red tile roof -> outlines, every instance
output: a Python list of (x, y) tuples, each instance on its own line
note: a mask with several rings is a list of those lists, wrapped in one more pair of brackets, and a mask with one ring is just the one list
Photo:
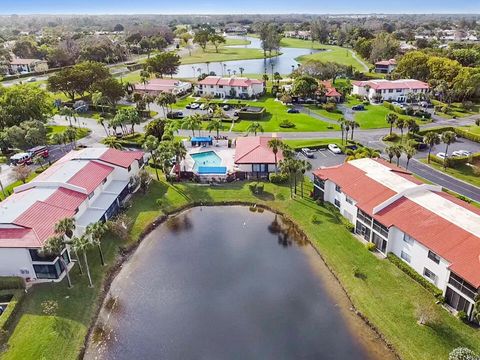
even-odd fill
[(261, 80), (246, 78), (238, 78), (234, 77), (228, 78), (224, 78), (216, 76), (207, 76), (206, 78), (198, 82), (198, 84), (203, 85), (219, 85), (237, 87), (248, 87), (254, 84), (264, 84)]
[(13, 248), (37, 248), (42, 246), (42, 244), (37, 237), (35, 233), (32, 229), (26, 228), (2, 228), (0, 232), (0, 248), (4, 247)]
[(390, 59), (388, 60), (378, 61), (374, 64), (377, 65), (382, 65), (386, 66), (391, 65), (396, 65), (397, 63), (395, 59)]
[(86, 189), (88, 194), (96, 189), (102, 182), (114, 169), (113, 167), (94, 161), (88, 161), (90, 162), (86, 165), (72, 177), (68, 181), (69, 184), (75, 185)]
[[(471, 233), (411, 200), (406, 197), (402, 197), (377, 213), (373, 215), (373, 208), (397, 193), (369, 177), (360, 169), (348, 163), (339, 166), (315, 170), (314, 175), (324, 180), (329, 180), (340, 186), (342, 191), (357, 202), (357, 207), (367, 213), (387, 227), (395, 226), (415, 239), (451, 263), (450, 269), (475, 287), (480, 287), (480, 239)], [(479, 210), (447, 193), (442, 193), (438, 195), (479, 215)], [(398, 170), (397, 174), (417, 184), (422, 183), (410, 174), (382, 160), (377, 160), (394, 171)]]
[(352, 81), (352, 84), (360, 87), (364, 87), (367, 85), (376, 90), (401, 89), (429, 89), (429, 85), (426, 83), (418, 80), (408, 79), (402, 80), (396, 80), (392, 81), (386, 80), (381, 80), (359, 81)]
[(139, 160), (143, 157), (144, 153), (141, 151), (122, 151), (115, 149), (109, 149), (101, 155), (99, 159), (105, 162), (122, 167), (126, 168), (131, 165), (135, 160)]
[(321, 81), (320, 83), (325, 86), (326, 90), (325, 96), (328, 97), (341, 97), (341, 95), (332, 84), (330, 81), (326, 80), (325, 81)]
[[(236, 139), (235, 160), (235, 164), (275, 164), (275, 157), (273, 151), (268, 147), (268, 143), (273, 137), (241, 137)], [(277, 154), (277, 162), (283, 159), (283, 154), (280, 149)]]
[(51, 195), (44, 201), (45, 203), (56, 206), (60, 206), (68, 210), (75, 210), (87, 199), (88, 195), (62, 187), (60, 187)]

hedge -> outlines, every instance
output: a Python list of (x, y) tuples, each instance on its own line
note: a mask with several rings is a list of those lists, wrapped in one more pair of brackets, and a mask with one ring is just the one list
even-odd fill
[(23, 278), (17, 277), (0, 277), (0, 290), (13, 289), (25, 289), (25, 282)]
[(392, 253), (388, 253), (387, 258), (395, 265), (401, 270), (409, 276), (427, 290), (432, 293), (435, 297), (440, 299), (444, 293), (439, 289), (418, 273), (410, 266), (402, 260)]
[(18, 312), (21, 307), (20, 305), (25, 297), (25, 290), (4, 290), (0, 291), (0, 296), (7, 295), (12, 295), (8, 305), (4, 313), (0, 317), (0, 329), (5, 331), (9, 330), (15, 319), (15, 316)]
[(262, 119), (266, 111), (265, 112), (265, 108), (262, 108), (262, 110), (258, 112), (240, 111), (238, 113), (238, 118), (242, 120), (258, 120)]
[(428, 132), (432, 132), (440, 134), (446, 131), (452, 131), (456, 133), (456, 135), (475, 142), (479, 142), (480, 144), (480, 134), (476, 134), (464, 129), (452, 127), (450, 126), (447, 126), (443, 127), (436, 127), (423, 130), (422, 130), (418, 132), (420, 135), (424, 135)]
[[(454, 168), (460, 165), (464, 165), (468, 162), (472, 162), (478, 160), (480, 160), (480, 151), (479, 153), (475, 153), (470, 156), (452, 157), (448, 157), (446, 160), (447, 167), (451, 167)], [(430, 157), (431, 161), (441, 165), (444, 165), (444, 159), (439, 158), (435, 155), (431, 155)]]

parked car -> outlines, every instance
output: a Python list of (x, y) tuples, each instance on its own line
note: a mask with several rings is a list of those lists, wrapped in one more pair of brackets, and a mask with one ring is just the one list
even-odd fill
[(301, 151), (307, 158), (314, 158), (314, 153), (311, 149), (307, 148), (302, 148)]
[(10, 161), (12, 165), (18, 165), (31, 164), (32, 162), (32, 157), (30, 153), (22, 152), (24, 153), (17, 153), (10, 157)]
[(235, 111), (233, 114), (233, 116), (238, 116), (238, 111)]
[(287, 113), (299, 113), (299, 110), (294, 108), (291, 108), (287, 110)]
[(464, 150), (457, 150), (452, 152), (452, 156), (457, 157), (461, 157), (465, 156), (466, 157), (471, 155), (472, 153), (470, 151)]
[(359, 104), (354, 106), (353, 105), (352, 110), (358, 111), (362, 111), (366, 109), (365, 108), (363, 104)]
[(328, 149), (332, 152), (336, 154), (341, 154), (342, 152), (342, 151), (338, 145), (334, 144), (329, 144), (328, 147)]
[(191, 104), (188, 104), (184, 107), (187, 109), (191, 109)]
[(33, 77), (29, 77), (31, 78), (26, 79), (26, 82), (33, 82), (37, 81), (37, 78)]
[(437, 157), (443, 159), (447, 158), (448, 157), (446, 153), (442, 152), (440, 152), (436, 154)]
[(179, 119), (183, 118), (183, 113), (180, 111), (175, 111), (167, 113), (167, 118), (172, 119)]
[(230, 105), (226, 104), (224, 105), (222, 106), (224, 107), (222, 107), (224, 111), (228, 111), (230, 109)]
[(198, 109), (200, 106), (201, 105), (197, 103), (193, 103), (191, 104), (190, 105), (190, 109)]

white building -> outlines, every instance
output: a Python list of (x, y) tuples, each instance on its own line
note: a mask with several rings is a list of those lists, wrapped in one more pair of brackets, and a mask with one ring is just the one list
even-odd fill
[(379, 80), (359, 81), (352, 81), (353, 88), (352, 89), (352, 94), (367, 97), (369, 101), (374, 102), (377, 96), (381, 96), (380, 101), (389, 101), (406, 102), (409, 93), (418, 94), (426, 94), (429, 90), (429, 86), (427, 83), (417, 80), (411, 79), (391, 80), (377, 79)]
[[(117, 213), (122, 202), (131, 191), (132, 178), (144, 164), (144, 152), (130, 152), (104, 148), (87, 148), (79, 151), (72, 151), (59, 160), (29, 183), (16, 187), (13, 194), (0, 203), (0, 276), (20, 276), (30, 281), (61, 280), (65, 272), (59, 257), (42, 255), (40, 251), (47, 239), (54, 235), (55, 223), (64, 218), (73, 218), (77, 221), (74, 235), (82, 235), (89, 224), (107, 220)], [(72, 263), (67, 247), (63, 252), (63, 259), (66, 264)]]
[(247, 99), (260, 96), (264, 93), (264, 84), (261, 80), (238, 77), (223, 78), (218, 76), (207, 76), (206, 78), (198, 82), (195, 88), (195, 93), (200, 96), (211, 95), (220, 98), (242, 98)]
[(38, 59), (27, 59), (15, 58), (10, 61), (8, 68), (8, 74), (22, 74), (34, 72), (43, 72), (48, 70), (48, 65), (47, 61)]
[(378, 251), (385, 256), (391, 252), (408, 264), (417, 272), (443, 291), (447, 305), (456, 311), (464, 311), (471, 317), (475, 296), (479, 293), (480, 283), (480, 210), (442, 191), (441, 187), (422, 183), (409, 173), (382, 160), (375, 160), (366, 158), (350, 161), (339, 166), (320, 169), (314, 172), (314, 195), (335, 205), (340, 211), (355, 227), (355, 233), (366, 241), (374, 243)]
[(395, 59), (391, 59), (387, 60), (377, 61), (375, 64), (375, 72), (378, 73), (389, 74), (394, 71), (397, 65), (397, 63)]
[(160, 79), (156, 78), (158, 79), (153, 79), (144, 84), (140, 83), (134, 85), (134, 91), (138, 93), (144, 94), (148, 94), (153, 96), (157, 96), (163, 92), (168, 92), (180, 96), (187, 93), (192, 87), (192, 83), (174, 79)]

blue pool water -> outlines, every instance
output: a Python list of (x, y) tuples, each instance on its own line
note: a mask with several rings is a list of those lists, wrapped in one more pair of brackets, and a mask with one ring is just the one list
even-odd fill
[(226, 174), (226, 167), (221, 165), (222, 161), (220, 157), (213, 151), (200, 152), (202, 153), (191, 154), (191, 156), (195, 161), (193, 170), (200, 174)]

